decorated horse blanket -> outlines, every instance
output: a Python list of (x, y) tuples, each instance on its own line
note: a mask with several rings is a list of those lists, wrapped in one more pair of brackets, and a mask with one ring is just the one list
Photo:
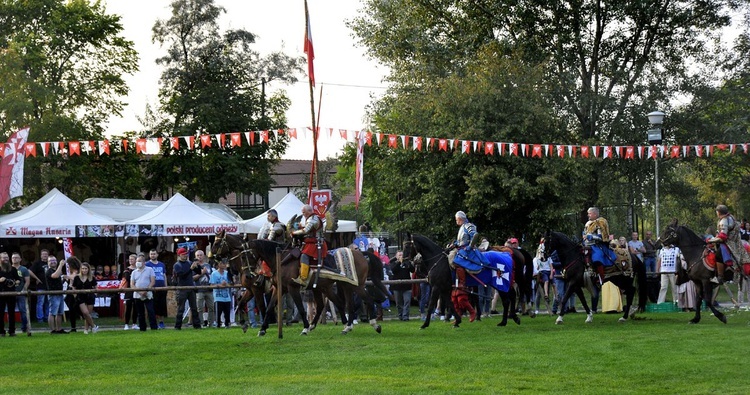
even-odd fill
[(488, 251), (484, 252), (475, 249), (463, 250), (458, 251), (453, 263), (466, 269), (472, 274), (466, 277), (466, 286), (491, 286), (501, 292), (508, 292), (513, 281), (513, 263), (512, 254), (508, 252)]
[(349, 248), (341, 248), (330, 251), (324, 260), (324, 264), (320, 272), (320, 277), (330, 279), (336, 281), (343, 281), (355, 285), (359, 285), (359, 281), (352, 252)]

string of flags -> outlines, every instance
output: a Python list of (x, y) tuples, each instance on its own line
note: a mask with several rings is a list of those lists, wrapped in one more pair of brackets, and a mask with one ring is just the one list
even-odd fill
[[(596, 145), (540, 144), (470, 140), (391, 134), (367, 131), (358, 131), (338, 129), (338, 138), (355, 143), (361, 138), (366, 145), (371, 146), (375, 144), (393, 149), (403, 149), (417, 151), (440, 151), (467, 154), (513, 156), (536, 158), (550, 157), (561, 158), (568, 157), (577, 158), (626, 159), (684, 158), (692, 156), (701, 157), (710, 157), (717, 151), (724, 151), (732, 154), (739, 153), (750, 154), (750, 143), (728, 143), (685, 145), (648, 145), (644, 146), (622, 145)], [(41, 155), (45, 156), (66, 154), (70, 156), (88, 154), (109, 155), (113, 152), (131, 152), (148, 155), (158, 154), (163, 149), (179, 149), (184, 148), (188, 150), (217, 148), (222, 149), (240, 147), (244, 144), (269, 144), (270, 139), (277, 139), (284, 135), (291, 139), (303, 139), (312, 138), (312, 131), (310, 127), (269, 130), (168, 137), (106, 140), (36, 142), (26, 142), (24, 146), (25, 157)], [(318, 132), (318, 138), (327, 135), (329, 139), (335, 136), (333, 128), (322, 128), (323, 133)], [(5, 144), (0, 143), (0, 152), (3, 152)]]

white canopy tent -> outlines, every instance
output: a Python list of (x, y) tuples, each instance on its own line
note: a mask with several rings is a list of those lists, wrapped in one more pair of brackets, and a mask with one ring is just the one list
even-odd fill
[[(102, 198), (90, 198), (83, 201), (81, 206), (95, 213), (107, 216), (121, 222), (127, 222), (143, 215), (166, 203), (163, 201), (128, 199)], [(225, 205), (217, 203), (211, 203), (195, 202), (194, 204), (215, 216), (230, 221), (242, 221), (242, 217), (233, 210)]]
[(133, 219), (126, 221), (126, 235), (131, 237), (138, 236), (188, 236), (213, 235), (224, 229), (229, 233), (239, 233), (240, 221), (221, 218), (209, 213), (178, 193), (167, 201), (145, 214)]
[[(271, 208), (277, 211), (278, 215), (279, 221), (285, 224), (295, 215), (301, 214), (301, 209), (304, 203), (297, 198), (294, 193), (290, 192)], [(267, 221), (267, 214), (265, 213), (248, 220), (242, 221), (240, 226), (241, 232), (246, 233), (257, 234)], [(347, 220), (339, 220), (336, 232), (357, 232), (356, 222)]]
[(114, 237), (118, 229), (122, 229), (121, 223), (107, 216), (93, 213), (77, 204), (58, 190), (54, 188), (43, 197), (29, 206), (17, 212), (0, 217), (0, 236), (7, 238), (31, 238), (35, 237), (48, 238), (63, 237), (67, 238), (80, 237)]

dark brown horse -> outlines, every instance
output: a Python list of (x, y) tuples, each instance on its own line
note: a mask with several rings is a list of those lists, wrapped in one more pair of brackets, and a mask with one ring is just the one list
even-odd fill
[(714, 271), (707, 268), (703, 261), (706, 244), (704, 240), (687, 227), (678, 225), (678, 221), (675, 218), (665, 229), (659, 239), (665, 245), (671, 244), (677, 246), (686, 260), (688, 267), (686, 271), (679, 262), (676, 264), (678, 277), (686, 276), (692, 281), (695, 286), (696, 295), (695, 316), (688, 322), (691, 324), (696, 324), (700, 322), (702, 305), (703, 300), (716, 317), (722, 322), (726, 324), (727, 322), (726, 316), (714, 306), (714, 289), (716, 285), (710, 280), (715, 275)]

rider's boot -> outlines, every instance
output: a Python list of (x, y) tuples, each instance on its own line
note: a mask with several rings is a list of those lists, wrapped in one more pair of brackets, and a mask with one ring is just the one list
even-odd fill
[(293, 281), (303, 286), (307, 286), (308, 279), (309, 273), (309, 265), (304, 263), (300, 263), (300, 275), (296, 278), (291, 281)]
[(715, 281), (719, 284), (723, 284), (724, 283), (724, 279), (725, 265), (723, 262), (718, 262), (717, 260), (716, 265), (716, 271), (717, 281)]
[(596, 270), (598, 274), (600, 282), (600, 284), (603, 284), (605, 279), (604, 266), (602, 265), (597, 265), (596, 268)]

